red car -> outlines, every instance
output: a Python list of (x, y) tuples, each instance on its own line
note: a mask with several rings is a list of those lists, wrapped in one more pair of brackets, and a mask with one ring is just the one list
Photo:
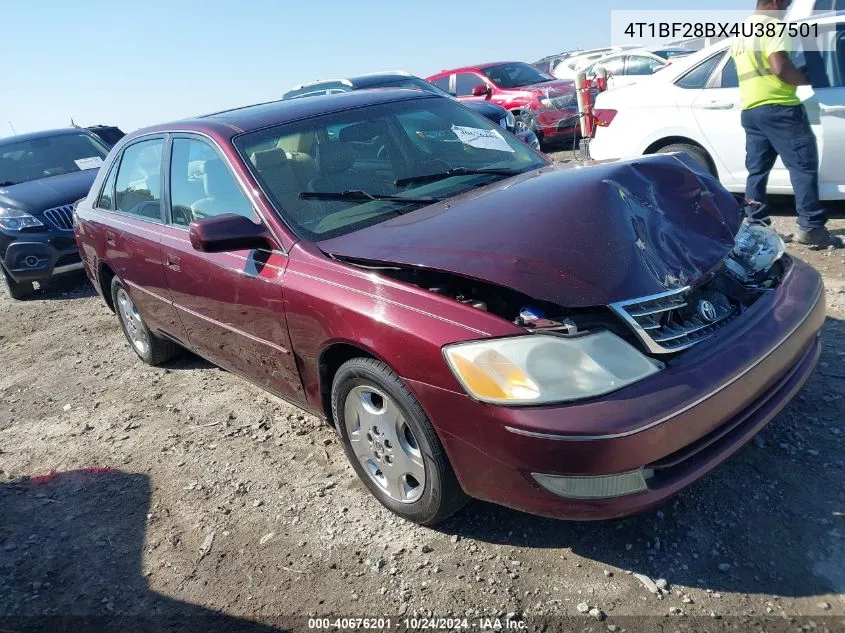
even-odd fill
[(74, 226), (87, 274), (118, 318), (132, 350), (146, 363), (165, 363), (182, 346), (327, 420), (335, 427), (353, 468), (378, 500), (403, 518), (429, 525), (444, 519), (473, 497), (544, 515), (580, 519), (616, 517), (655, 506), (714, 468), (752, 438), (793, 397), (815, 367), (825, 309), (821, 278), (810, 266), (785, 254), (774, 230), (742, 224), (742, 210), (733, 196), (685, 155), (659, 155), (580, 168), (556, 165), (491, 122), (446, 98), (416, 90), (365, 90), (258, 105), (133, 132), (113, 147), (87, 197), (76, 208)]
[(427, 78), (429, 82), (463, 100), (473, 101), (488, 100), (504, 107), (512, 112), (516, 118), (518, 130), (532, 130), (542, 143), (554, 140), (571, 140), (577, 135), (578, 114), (574, 82), (559, 80), (529, 64), (521, 62), (496, 62), (442, 71)]

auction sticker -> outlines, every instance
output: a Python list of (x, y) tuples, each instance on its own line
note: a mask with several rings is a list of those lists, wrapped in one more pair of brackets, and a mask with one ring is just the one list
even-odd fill
[(98, 168), (102, 166), (103, 162), (102, 158), (98, 157), (91, 157), (87, 158), (78, 159), (74, 160), (75, 163), (80, 170), (85, 170), (94, 168)]
[(461, 142), (472, 147), (513, 153), (515, 151), (507, 142), (497, 130), (491, 130), (469, 127), (453, 125), (451, 129)]

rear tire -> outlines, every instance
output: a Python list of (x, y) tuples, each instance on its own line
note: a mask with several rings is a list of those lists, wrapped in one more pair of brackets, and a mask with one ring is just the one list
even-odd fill
[(714, 177), (718, 177), (711, 164), (707, 152), (702, 148), (695, 145), (684, 143), (675, 143), (658, 149), (655, 153), (662, 153), (685, 152), (688, 154), (705, 169), (708, 173)]
[(21, 300), (33, 294), (35, 290), (32, 282), (17, 282), (12, 278), (2, 265), (0, 265), (0, 271), (2, 271), (2, 285), (5, 295), (14, 300)]
[(470, 499), (462, 490), (438, 436), (419, 403), (398, 375), (380, 361), (369, 358), (354, 358), (341, 365), (333, 379), (331, 396), (332, 413), (347, 456), (358, 476), (380, 503), (402, 518), (423, 525), (433, 525), (444, 520), (462, 508)]
[(179, 348), (175, 343), (161, 338), (152, 333), (135, 307), (124, 285), (118, 277), (114, 276), (111, 282), (111, 292), (113, 304), (124, 334), (131, 347), (142, 361), (150, 365), (155, 366), (170, 360), (178, 354)]

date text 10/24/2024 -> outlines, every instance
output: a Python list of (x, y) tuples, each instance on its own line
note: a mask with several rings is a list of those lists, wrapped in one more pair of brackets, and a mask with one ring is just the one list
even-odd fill
[(429, 630), (450, 630), (507, 631), (507, 630), (520, 631), (526, 630), (526, 623), (522, 620), (493, 617), (469, 618), (457, 618), (415, 617), (391, 618), (382, 617), (368, 618), (342, 617), (338, 618), (308, 618), (308, 628), (312, 630), (365, 630), (384, 631), (393, 630), (406, 631)]

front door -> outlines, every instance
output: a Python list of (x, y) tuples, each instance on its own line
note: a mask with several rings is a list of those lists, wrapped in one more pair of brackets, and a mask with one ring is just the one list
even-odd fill
[(256, 222), (260, 220), (223, 157), (207, 140), (196, 136), (176, 136), (172, 139), (168, 184), (167, 225), (163, 230), (162, 251), (166, 275), (174, 305), (181, 319), (191, 346), (200, 354), (215, 363), (239, 373), (280, 396), (298, 403), (305, 400), (289, 339), (283, 304), (283, 281), (287, 258), (282, 252), (258, 249), (218, 253), (204, 253), (193, 249), (188, 238), (188, 226), (191, 221), (228, 213), (244, 215)]

